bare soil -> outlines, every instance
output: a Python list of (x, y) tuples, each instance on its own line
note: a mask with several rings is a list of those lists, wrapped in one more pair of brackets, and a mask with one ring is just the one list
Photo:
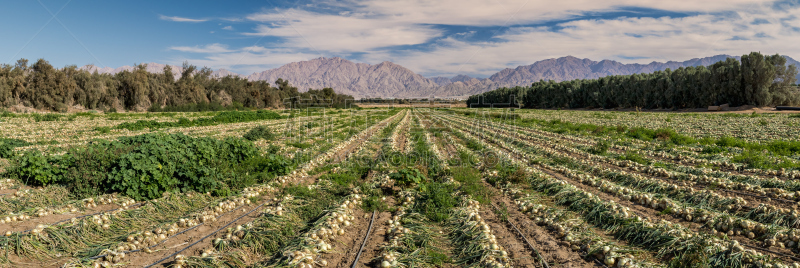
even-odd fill
[[(490, 202), (499, 208), (507, 207), (509, 222), (499, 217), (491, 204), (482, 207), (481, 216), (489, 224), (499, 243), (506, 249), (513, 261), (514, 267), (542, 267), (535, 252), (525, 241), (527, 239), (540, 254), (549, 265), (560, 267), (598, 267), (593, 263), (582, 259), (579, 253), (570, 250), (568, 246), (553, 236), (545, 229), (536, 225), (522, 213), (517, 210), (515, 205), (508, 198), (493, 190), (495, 195)], [(521, 234), (514, 230), (509, 221), (515, 224), (520, 230)], [(490, 184), (484, 183), (487, 189), (493, 189)]]

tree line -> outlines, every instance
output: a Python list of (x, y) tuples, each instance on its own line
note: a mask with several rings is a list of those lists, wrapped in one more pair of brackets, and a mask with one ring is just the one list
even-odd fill
[(119, 109), (143, 111), (153, 108), (176, 107), (205, 103), (235, 104), (250, 108), (274, 108), (283, 107), (288, 102), (296, 102), (317, 97), (339, 102), (353, 98), (348, 95), (337, 94), (329, 88), (301, 93), (286, 80), (279, 79), (272, 85), (265, 81), (250, 81), (244, 78), (233, 76), (218, 78), (212, 77), (212, 70), (206, 67), (199, 69), (195, 66), (185, 63), (178, 79), (173, 78), (175, 73), (169, 65), (165, 66), (162, 73), (149, 73), (145, 64), (139, 64), (132, 70), (127, 70), (114, 74), (102, 74), (79, 69), (75, 64), (59, 69), (52, 66), (48, 61), (41, 59), (29, 66), (27, 59), (20, 59), (14, 65), (4, 64), (0, 65), (0, 107), (8, 107), (19, 104), (38, 109), (63, 112), (72, 106), (79, 105), (85, 108), (105, 111)]
[(502, 88), (469, 97), (467, 103), (473, 107), (484, 106), (494, 103), (506, 103), (513, 102), (527, 108), (660, 108), (698, 108), (729, 103), (731, 106), (750, 105), (759, 106), (796, 105), (800, 104), (800, 91), (795, 84), (798, 71), (795, 65), (786, 66), (786, 59), (779, 55), (766, 56), (756, 52), (741, 56), (741, 61), (731, 58), (713, 64), (709, 66), (683, 67), (673, 70), (668, 69), (651, 73), (641, 74), (608, 76), (596, 79), (583, 79), (559, 82), (552, 81), (538, 81), (527, 87)]

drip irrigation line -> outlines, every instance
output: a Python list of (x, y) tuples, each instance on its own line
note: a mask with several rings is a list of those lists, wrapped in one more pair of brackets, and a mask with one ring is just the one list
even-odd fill
[(373, 211), (368, 230), (363, 241), (358, 253), (351, 267), (351, 268), (355, 268), (358, 263), (361, 254), (370, 235), (373, 225), (373, 224), (377, 211)]
[(605, 268), (609, 268), (609, 267), (600, 261), (596, 258), (593, 258), (595, 262), (596, 262), (600, 265)]
[(772, 200), (774, 200), (792, 204), (796, 203), (796, 202), (791, 200), (779, 198), (772, 198), (765, 196), (752, 194), (743, 192), (735, 191), (724, 189), (720, 189), (720, 190), (737, 194), (746, 195), (756, 197), (763, 199), (765, 199), (769, 198)]
[(754, 249), (767, 252), (784, 257), (787, 257), (795, 261), (800, 261), (800, 258), (778, 252), (772, 251), (768, 249), (759, 247), (752, 246), (750, 245), (744, 244), (744, 246)]
[[(539, 252), (527, 238), (511, 221), (507, 216), (506, 220), (523, 239), (534, 252), (537, 256), (545, 268), (550, 268), (550, 267)], [(496, 209), (494, 210), (500, 211), (498, 207), (493, 203), (489, 203)]]
[(239, 220), (255, 211), (269, 202), (267, 201), (254, 208), (245, 214), (238, 217), (227, 224), (223, 226), (211, 233), (205, 236), (184, 248), (172, 254), (153, 263), (144, 267), (144, 268), (148, 268), (153, 266), (173, 257), (178, 254), (191, 247), (201, 242), (207, 238), (226, 228)]

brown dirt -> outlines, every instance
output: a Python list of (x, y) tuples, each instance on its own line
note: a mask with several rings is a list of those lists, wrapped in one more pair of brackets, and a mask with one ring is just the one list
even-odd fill
[[(359, 210), (354, 213), (355, 218), (352, 225), (347, 228), (346, 234), (338, 238), (337, 243), (333, 244), (334, 248), (334, 252), (322, 255), (322, 259), (327, 260), (329, 265), (332, 267), (350, 267), (359, 251), (364, 238), (368, 230), (372, 213), (367, 213), (359, 209)], [(376, 228), (375, 224), (372, 228)]]
[[(387, 241), (386, 238), (385, 233), (388, 228), (387, 222), (391, 219), (392, 216), (390, 212), (383, 211), (376, 214), (372, 231), (362, 252), (357, 267), (378, 267), (377, 263), (373, 262), (373, 259), (379, 257), (381, 252), (380, 247), (382, 245)], [(395, 201), (393, 197), (387, 195), (386, 203), (390, 208), (395, 206)], [(345, 262), (346, 266), (341, 266), (337, 265), (336, 267), (351, 267), (349, 266), (355, 259), (355, 254), (349, 256), (348, 262)], [(360, 241), (358, 245), (360, 248)]]
[[(579, 253), (572, 251), (569, 246), (555, 237), (544, 228), (537, 225), (516, 209), (516, 205), (509, 199), (498, 192), (488, 183), (483, 184), (495, 194), (490, 202), (499, 208), (506, 207), (508, 214), (508, 221), (503, 220), (496, 214), (493, 205), (484, 206), (481, 215), (490, 225), (499, 242), (509, 253), (516, 267), (540, 267), (541, 265), (535, 253), (524, 240), (527, 239), (539, 253), (549, 265), (557, 267), (598, 267), (595, 263), (582, 259)], [(513, 229), (509, 221), (518, 227), (522, 234)]]
[(514, 267), (539, 267), (538, 263), (535, 258), (535, 253), (530, 249), (528, 247), (524, 241), (506, 222), (499, 217), (491, 206), (482, 206), (481, 208), (480, 215), (490, 227), (497, 240), (499, 245), (507, 251)]

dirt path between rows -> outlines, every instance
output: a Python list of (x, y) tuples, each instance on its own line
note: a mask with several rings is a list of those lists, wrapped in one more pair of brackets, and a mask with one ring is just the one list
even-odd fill
[[(386, 238), (385, 233), (388, 228), (386, 224), (391, 218), (391, 213), (386, 211), (379, 211), (375, 216), (373, 224), (372, 231), (369, 236), (359, 259), (357, 267), (378, 267), (379, 265), (372, 260), (380, 256), (381, 251), (380, 247), (386, 242)], [(328, 262), (338, 268), (349, 268), (354, 262), (367, 231), (369, 221), (373, 213), (368, 213), (363, 213), (366, 225), (360, 228), (357, 242), (350, 248), (345, 256), (342, 256), (342, 261), (338, 263)], [(393, 197), (387, 195), (385, 202), (390, 208), (395, 206), (395, 201)]]
[(505, 246), (517, 267), (542, 267), (535, 254), (528, 246), (525, 239), (531, 242), (547, 263), (553, 267), (581, 268), (590, 267), (601, 267), (595, 263), (584, 260), (578, 252), (572, 251), (568, 245), (554, 236), (543, 227), (537, 225), (525, 215), (518, 210), (516, 205), (509, 198), (504, 196), (492, 186), (484, 182), (484, 186), (495, 194), (490, 202), (499, 208), (507, 208), (507, 214), (508, 220), (515, 225), (525, 237), (521, 237), (508, 222), (498, 218), (492, 205), (483, 207), (490, 212), (484, 218), (491, 226), (501, 244), (509, 243), (512, 249), (517, 250), (511, 250)]

